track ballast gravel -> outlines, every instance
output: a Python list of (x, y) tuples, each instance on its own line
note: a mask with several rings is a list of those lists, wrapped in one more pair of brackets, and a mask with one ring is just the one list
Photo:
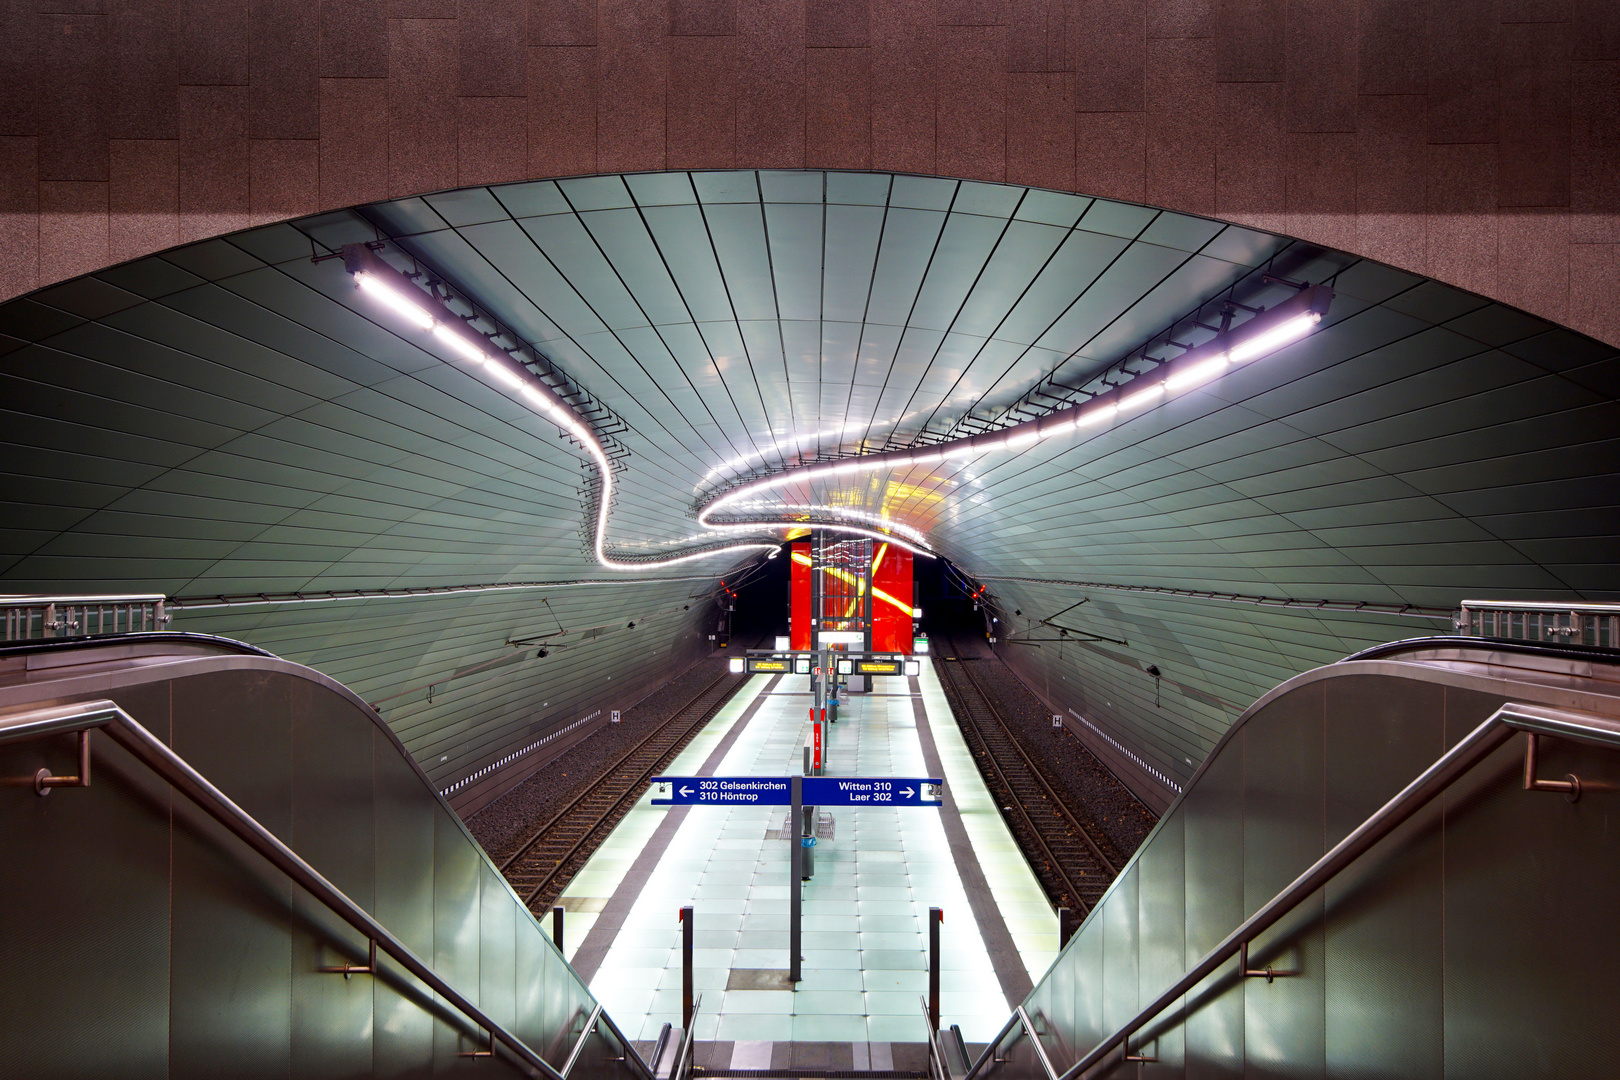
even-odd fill
[(1156, 824), (1157, 819), (1069, 730), (1052, 727), (1050, 711), (999, 658), (960, 660), (974, 665), (974, 672), (994, 701), (1014, 735), (1041, 767), (1046, 780), (1064, 797), (1066, 807), (1085, 825), (1115, 865), (1122, 867)]
[(652, 692), (634, 707), (624, 712), (620, 723), (599, 728), (533, 774), (527, 780), (466, 820), (470, 831), (499, 865), (539, 826), (602, 779), (612, 764), (727, 670), (727, 655), (721, 652), (692, 666), (682, 675)]

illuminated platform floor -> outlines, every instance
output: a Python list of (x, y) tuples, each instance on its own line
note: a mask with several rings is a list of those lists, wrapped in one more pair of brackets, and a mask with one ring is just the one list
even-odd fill
[[(942, 769), (949, 795), (944, 809), (835, 809), (835, 837), (815, 847), (815, 878), (804, 885), (803, 978), (797, 990), (741, 988), (788, 968), (788, 841), (778, 838), (786, 808), (652, 807), (645, 796), (564, 892), (566, 951), (607, 1010), (632, 1038), (654, 1039), (664, 1021), (680, 1025), (681, 954), (677, 911), (687, 903), (695, 907), (695, 979), (702, 998), (696, 1037), (760, 1046), (783, 1041), (874, 1044), (921, 1042), (925, 1039), (919, 996), (927, 989), (926, 914), (930, 905), (943, 908), (942, 1021), (960, 1024), (969, 1042), (989, 1039), (1055, 956), (1058, 924), (1039, 886), (1004, 825), (965, 747), (930, 665), (920, 679), (880, 681), (877, 693), (848, 700), (827, 745), (828, 775), (930, 776)], [(785, 775), (797, 771), (809, 729), (809, 678), (755, 676), (668, 770), (682, 775)]]

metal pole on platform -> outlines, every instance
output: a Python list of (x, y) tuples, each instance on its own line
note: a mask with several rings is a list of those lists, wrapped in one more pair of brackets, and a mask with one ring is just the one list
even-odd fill
[(683, 1034), (690, 1032), (693, 1014), (694, 992), (694, 944), (695, 940), (694, 911), (693, 906), (684, 906), (680, 908), (679, 919), (682, 925), (682, 1002)]
[(552, 938), (555, 947), (561, 954), (564, 950), (564, 925), (565, 909), (559, 905), (552, 908)]
[(801, 961), (802, 889), (801, 874), (803, 846), (800, 838), (802, 807), (802, 777), (793, 775), (790, 779), (791, 799), (789, 823), (790, 857), (790, 876), (789, 981), (795, 983), (801, 980)]
[[(815, 868), (815, 854), (813, 841), (816, 834), (814, 823), (816, 808), (812, 806), (803, 806), (799, 816), (795, 818), (795, 828), (801, 852), (801, 880), (808, 880), (814, 876)], [(811, 749), (805, 746), (804, 753), (803, 775), (812, 775)], [(812, 843), (807, 845), (804, 840), (811, 837)]]
[(1061, 906), (1058, 910), (1059, 938), (1059, 950), (1065, 948), (1075, 931), (1077, 922), (1076, 913), (1073, 909)]
[(942, 908), (930, 907), (928, 916), (929, 938), (928, 1016), (931, 1033), (937, 1033), (940, 1025), (940, 980), (941, 958), (940, 929), (943, 919)]

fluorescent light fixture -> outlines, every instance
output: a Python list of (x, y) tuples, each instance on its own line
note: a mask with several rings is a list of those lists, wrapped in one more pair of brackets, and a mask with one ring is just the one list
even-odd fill
[[(521, 388), (526, 385), (526, 380), (506, 364), (499, 361), (492, 361), (486, 364), (487, 370), (500, 381), (514, 388)], [(580, 433), (576, 430), (576, 434)]]
[(432, 330), (434, 336), (467, 359), (479, 363), (488, 363), (490, 358), (487, 353), (466, 336), (445, 323), (434, 323)]
[(638, 571), (658, 569), (698, 559), (744, 552), (777, 549), (778, 543), (738, 543), (660, 559), (626, 561), (612, 557), (606, 550), (606, 537), (613, 492), (613, 472), (607, 454), (589, 427), (568, 404), (524, 370), (515, 369), (509, 360), (488, 355), (458, 328), (463, 321), (436, 297), (427, 293), (383, 260), (365, 243), (345, 245), (342, 251), (345, 266), (362, 292), (419, 329), (432, 331), (435, 337), (469, 360), (479, 360), (495, 379), (517, 392), (517, 397), (546, 419), (574, 437), (597, 467), (601, 483), (600, 498), (593, 539), (594, 556), (600, 565), (613, 570)]
[(1321, 314), (1315, 311), (1309, 311), (1285, 321), (1269, 329), (1258, 332), (1231, 347), (1226, 354), (1231, 363), (1241, 363), (1262, 356), (1306, 335), (1320, 322)]
[[(1189, 350), (1186, 354), (1166, 366), (1163, 377), (1131, 381), (1099, 395), (1085, 403), (999, 431), (972, 436), (918, 450), (889, 451), (866, 455), (831, 468), (824, 466), (798, 468), (750, 482), (713, 497), (699, 509), (698, 521), (707, 526), (712, 513), (731, 508), (740, 500), (794, 484), (808, 484), (832, 475), (863, 471), (896, 470), (940, 460), (974, 457), (1028, 445), (1033, 441), (1104, 425), (1126, 412), (1157, 403), (1166, 395), (1200, 385), (1220, 376), (1230, 365), (1258, 358), (1308, 334), (1325, 315), (1333, 299), (1333, 291), (1324, 284), (1302, 288), (1294, 297), (1256, 316), (1230, 332)], [(824, 527), (821, 522), (797, 522), (798, 526)]]
[(410, 299), (406, 295), (379, 278), (377, 274), (370, 272), (355, 273), (355, 282), (360, 289), (420, 329), (427, 330), (434, 328), (435, 320), (424, 307)]
[(1155, 400), (1165, 392), (1165, 384), (1161, 382), (1154, 382), (1132, 393), (1121, 398), (1116, 404), (1117, 411), (1122, 412), (1141, 407)]
[(791, 440), (778, 440), (763, 449), (733, 458), (709, 470), (694, 487), (694, 491), (699, 490), (710, 481), (724, 472), (733, 472), (749, 462), (762, 459), (773, 452), (782, 453), (792, 452), (806, 445), (820, 442), (824, 439), (843, 435), (856, 430), (864, 429), (867, 425), (859, 422), (850, 422), (838, 427), (830, 428)]
[[(924, 449), (875, 453), (829, 465), (804, 466), (742, 485), (709, 500), (698, 510), (697, 523), (706, 530), (723, 531), (813, 527), (886, 541), (927, 558), (922, 532), (880, 516), (816, 504), (798, 504), (803, 511), (872, 521), (887, 530), (902, 531), (915, 539), (915, 545), (863, 526), (823, 521), (712, 522), (710, 516), (723, 509), (736, 510), (741, 499), (791, 485), (862, 472), (889, 470), (1028, 447), (1038, 441), (1106, 423), (1126, 411), (1154, 403), (1165, 395), (1209, 382), (1231, 365), (1256, 359), (1306, 335), (1319, 324), (1334, 296), (1331, 290), (1321, 285), (1304, 288), (1293, 298), (1191, 351), (1167, 369), (1166, 376), (1133, 388), (1130, 382), (1090, 401), (1042, 419)], [(496, 380), (514, 391), (529, 406), (573, 437), (597, 466), (602, 484), (593, 544), (598, 563), (616, 570), (654, 569), (717, 555), (763, 549), (776, 553), (779, 543), (734, 544), (655, 560), (628, 562), (607, 555), (606, 536), (614, 483), (610, 460), (588, 424), (563, 400), (503, 356), (493, 355), (471, 336), (460, 317), (383, 260), (365, 243), (344, 246), (343, 258), (359, 289), (413, 326), (430, 333), (464, 359), (482, 364)], [(729, 460), (708, 472), (697, 486), (755, 459), (860, 427), (856, 422)]]
[(1075, 421), (1075, 429), (1091, 426), (1111, 420), (1118, 411), (1117, 405), (1113, 403), (1106, 403), (1087, 410), (1079, 415)]
[(1223, 353), (1180, 369), (1164, 380), (1164, 385), (1167, 390), (1174, 391), (1188, 388), (1206, 382), (1222, 373), (1229, 364), (1228, 356)]

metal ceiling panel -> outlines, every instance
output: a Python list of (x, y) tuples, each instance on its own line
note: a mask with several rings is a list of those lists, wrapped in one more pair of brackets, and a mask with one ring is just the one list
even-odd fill
[[(1612, 543), (1620, 525), (1619, 364), (1610, 348), (1434, 281), (1248, 228), (1122, 203), (1012, 186), (873, 173), (715, 171), (576, 178), (466, 189), (313, 217), (177, 249), (0, 306), (0, 386), (8, 424), (0, 566), (13, 588), (158, 589), (178, 596), (552, 580), (550, 590), (183, 610), (178, 626), (239, 635), (320, 667), (376, 700), (432, 775), (448, 784), (576, 718), (638, 670), (654, 677), (700, 650), (705, 599), (737, 561), (696, 562), (633, 585), (562, 584), (612, 576), (590, 554), (586, 463), (558, 433), (433, 341), (373, 307), (327, 250), (384, 235), (399, 266), (412, 255), (549, 359), (621, 424), (611, 542), (651, 553), (694, 534), (693, 501), (710, 469), (747, 454), (741, 471), (945, 435), (970, 416), (994, 418), (1052, 377), (1076, 387), (1141, 348), (1168, 357), (1163, 335), (1212, 296), (1275, 306), (1294, 290), (1260, 274), (1330, 283), (1337, 296), (1311, 338), (1086, 437), (1050, 440), (1017, 453), (781, 488), (783, 501), (846, 505), (903, 519), (987, 586), (1004, 634), (1083, 599), (1066, 619), (1119, 642), (1033, 642), (1016, 648), (1024, 674), (1167, 777), (1186, 777), (1239, 709), (1283, 677), (1373, 642), (1446, 627), (1442, 621), (1173, 595), (1169, 590), (1229, 590), (1242, 596), (1449, 607), (1467, 593), (1602, 598), (1620, 595)], [(603, 630), (542, 660), (506, 640), (565, 626)]]

